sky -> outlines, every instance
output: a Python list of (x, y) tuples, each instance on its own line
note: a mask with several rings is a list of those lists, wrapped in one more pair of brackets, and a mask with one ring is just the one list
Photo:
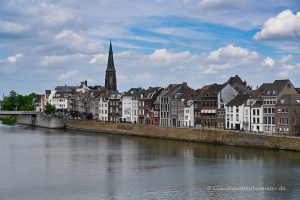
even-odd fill
[(104, 81), (108, 55), (109, 42), (110, 38), (112, 42), (119, 91), (125, 91), (132, 87), (166, 86), (171, 83), (178, 83), (187, 82), (190, 87), (196, 89), (208, 84), (226, 82), (230, 76), (238, 75), (254, 88), (265, 82), (272, 82), (276, 79), (290, 79), (296, 87), (300, 87), (300, 1), (292, 0), (175, 0), (91, 0), (87, 1), (77, 0), (2, 0), (0, 4), (0, 94), (8, 95), (10, 90), (14, 90), (21, 94), (27, 94), (33, 92), (42, 94), (47, 89), (53, 89), (58, 85), (79, 85), (81, 81), (87, 80), (89, 85), (104, 85)]

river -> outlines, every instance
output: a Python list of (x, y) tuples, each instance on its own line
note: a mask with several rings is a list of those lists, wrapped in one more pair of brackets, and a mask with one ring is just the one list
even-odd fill
[(167, 140), (82, 132), (44, 129), (22, 126), (11, 126), (0, 124), (0, 200), (42, 200), (51, 199), (74, 200), (85, 199), (89, 200), (107, 199), (112, 200), (116, 199), (127, 200), (152, 199), (226, 199), (300, 199), (300, 153), (296, 152), (267, 150), (193, 143)]

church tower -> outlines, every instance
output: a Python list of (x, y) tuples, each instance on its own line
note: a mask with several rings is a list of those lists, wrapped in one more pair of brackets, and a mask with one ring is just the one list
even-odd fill
[(113, 54), (111, 40), (110, 42), (109, 53), (107, 67), (106, 71), (105, 84), (106, 89), (108, 89), (110, 91), (117, 91), (117, 87), (116, 72), (114, 64)]

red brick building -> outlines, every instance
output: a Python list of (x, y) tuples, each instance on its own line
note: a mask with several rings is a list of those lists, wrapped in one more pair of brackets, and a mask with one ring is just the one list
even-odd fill
[(276, 132), (277, 134), (292, 135), (299, 135), (300, 133), (300, 95), (298, 94), (285, 94), (280, 98), (275, 106), (275, 117), (276, 121), (275, 124)]

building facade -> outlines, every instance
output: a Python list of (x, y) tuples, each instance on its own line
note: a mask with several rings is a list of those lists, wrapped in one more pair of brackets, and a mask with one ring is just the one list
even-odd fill
[(103, 96), (101, 98), (100, 96), (99, 105), (99, 121), (103, 121), (105, 122), (109, 121), (108, 113), (109, 111), (109, 99), (107, 97)]
[(278, 100), (277, 104), (275, 106), (275, 117), (276, 121), (275, 124), (276, 132), (277, 134), (290, 135), (299, 135), (300, 133), (300, 95), (298, 94), (286, 94), (281, 96)]

